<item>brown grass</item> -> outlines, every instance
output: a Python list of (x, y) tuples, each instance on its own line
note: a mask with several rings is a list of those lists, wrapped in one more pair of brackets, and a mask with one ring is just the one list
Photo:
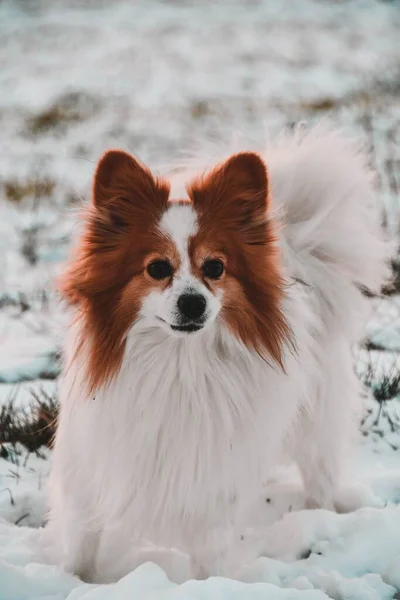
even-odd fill
[(56, 186), (56, 182), (49, 178), (40, 179), (36, 178), (34, 179), (28, 179), (23, 181), (13, 180), (8, 180), (3, 182), (4, 195), (7, 200), (14, 203), (19, 203), (26, 198), (41, 198), (50, 196), (54, 191)]
[(41, 112), (28, 118), (26, 124), (28, 133), (33, 136), (40, 135), (57, 131), (63, 131), (69, 126), (82, 121), (88, 118), (98, 111), (98, 103), (88, 95), (77, 92), (73, 92), (61, 96), (45, 109)]

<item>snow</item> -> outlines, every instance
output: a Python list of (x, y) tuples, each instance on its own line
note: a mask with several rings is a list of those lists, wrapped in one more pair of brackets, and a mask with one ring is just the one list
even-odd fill
[[(398, 37), (400, 14), (396, 3), (367, 0), (328, 2), (313, 0), (270, 2), (266, 0), (136, 3), (123, 0), (89, 2), (57, 0), (37, 0), (33, 3), (6, 1), (0, 3), (0, 115), (1, 137), (0, 168), (0, 405), (12, 400), (15, 406), (29, 414), (33, 396), (44, 390), (50, 396), (56, 393), (56, 378), (59, 368), (58, 358), (67, 319), (55, 292), (56, 278), (73, 236), (78, 230), (76, 210), (89, 192), (94, 163), (105, 148), (119, 146), (131, 151), (160, 172), (192, 147), (198, 137), (224, 138), (237, 132), (258, 140), (266, 127), (274, 130), (296, 121), (328, 115), (372, 146), (371, 160), (378, 173), (378, 189), (383, 205), (388, 208), (388, 231), (394, 236), (400, 217), (399, 187), (399, 154)], [(169, 550), (149, 549), (143, 552), (144, 564), (112, 586), (87, 585), (42, 560), (40, 528), (45, 520), (45, 486), (51, 458), (49, 449), (29, 454), (23, 447), (9, 448), (0, 460), (0, 600), (100, 600), (104, 599), (167, 600), (295, 599), (384, 600), (400, 593), (400, 403), (395, 399), (380, 405), (370, 397), (362, 428), (363, 436), (353, 468), (354, 488), (342, 491), (347, 504), (362, 493), (366, 507), (346, 515), (304, 510), (304, 497), (297, 474), (288, 468), (277, 472), (251, 509), (242, 544), (258, 544), (268, 555), (245, 567), (239, 582), (218, 578), (187, 582), (187, 556)], [(365, 333), (378, 349), (356, 348), (356, 366), (362, 377), (372, 365), (372, 392), (381, 378), (398, 373), (400, 350), (400, 299), (374, 300), (374, 315)]]
[[(277, 537), (282, 553), (284, 545), (291, 550), (285, 559), (260, 558), (245, 570), (240, 582), (219, 578), (212, 578), (206, 581), (188, 581), (179, 585), (168, 580), (164, 571), (154, 563), (147, 562), (115, 584), (106, 586), (85, 584), (54, 567), (40, 563), (40, 530), (18, 527), (4, 521), (0, 523), (0, 582), (4, 582), (5, 598), (48, 598), (52, 592), (58, 598), (92, 598), (96, 600), (103, 598), (125, 598), (132, 594), (137, 598), (172, 598), (187, 599), (217, 597), (222, 599), (241, 598), (331, 598), (360, 600), (365, 598), (373, 600), (393, 598), (399, 575), (397, 569), (400, 553), (400, 508), (392, 504), (383, 509), (366, 508), (344, 516), (324, 511), (301, 511), (288, 514), (265, 533), (265, 539)], [(177, 563), (174, 568), (178, 579), (186, 567)], [(294, 558), (300, 553), (308, 557), (299, 560)], [(153, 552), (157, 560), (160, 553)]]
[(389, 300), (379, 300), (375, 309), (374, 319), (368, 325), (366, 332), (369, 336), (377, 345), (381, 345), (390, 350), (400, 351), (400, 299), (398, 296)]
[[(49, 467), (47, 450), (38, 456), (19, 449), (20, 455), (11, 455), (8, 460), (0, 460), (0, 513), (3, 518), (0, 523), (0, 570), (1, 598), (36, 598), (43, 600), (50, 598), (86, 599), (99, 600), (103, 598), (171, 599), (188, 600), (216, 597), (222, 600), (236, 598), (291, 598), (330, 598), (342, 600), (379, 600), (392, 598), (399, 587), (400, 536), (400, 471), (398, 453), (392, 446), (400, 447), (400, 432), (392, 433), (389, 446), (384, 436), (374, 435), (374, 428), (368, 421), (363, 428), (370, 433), (361, 443), (354, 470), (354, 490), (345, 490), (348, 501), (353, 491), (365, 490), (367, 507), (348, 514), (337, 514), (321, 510), (304, 510), (304, 498), (299, 480), (290, 468), (280, 470), (266, 485), (260, 498), (251, 508), (247, 525), (243, 530), (243, 544), (255, 545), (268, 555), (245, 567), (239, 581), (211, 577), (208, 581), (188, 581), (188, 556), (156, 548), (143, 552), (143, 565), (114, 585), (88, 585), (52, 566), (44, 564), (41, 553), (41, 528), (45, 513), (45, 499), (44, 484)], [(400, 417), (399, 403), (394, 400), (386, 406), (392, 420)], [(376, 421), (376, 403), (370, 402), (369, 421)], [(378, 426), (389, 432), (391, 426), (387, 419), (381, 419)], [(174, 581), (167, 579), (167, 571)]]

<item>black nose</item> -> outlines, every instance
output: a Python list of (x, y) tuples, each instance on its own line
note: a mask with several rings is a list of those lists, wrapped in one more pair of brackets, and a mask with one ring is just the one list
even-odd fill
[(178, 307), (182, 315), (188, 319), (193, 320), (199, 319), (204, 313), (206, 308), (206, 301), (205, 297), (199, 294), (182, 294), (178, 299)]

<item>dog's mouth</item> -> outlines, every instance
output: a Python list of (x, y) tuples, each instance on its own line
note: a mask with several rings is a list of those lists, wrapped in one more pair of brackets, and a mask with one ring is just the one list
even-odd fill
[(174, 325), (169, 323), (160, 317), (158, 317), (158, 319), (167, 325), (174, 331), (186, 333), (191, 333), (199, 331), (203, 328), (203, 324), (190, 323), (182, 325)]
[(178, 326), (174, 325), (170, 325), (171, 329), (175, 331), (185, 332), (189, 333), (201, 330), (203, 327), (203, 325), (189, 324), (187, 325)]

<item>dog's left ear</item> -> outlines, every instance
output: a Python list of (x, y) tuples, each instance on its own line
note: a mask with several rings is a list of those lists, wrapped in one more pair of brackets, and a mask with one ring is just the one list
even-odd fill
[(264, 244), (267, 238), (266, 224), (267, 220), (268, 188), (268, 178), (266, 165), (258, 153), (244, 152), (232, 156), (225, 162), (219, 165), (207, 175), (194, 181), (188, 189), (189, 194), (195, 207), (199, 212), (211, 214), (226, 226), (242, 233), (247, 243), (253, 245)]
[(93, 183), (93, 204), (95, 208), (107, 209), (112, 215), (121, 218), (133, 208), (145, 211), (151, 210), (158, 213), (165, 209), (167, 205), (169, 192), (169, 185), (165, 180), (154, 178), (149, 169), (129, 154), (120, 150), (110, 150), (103, 155), (99, 161), (96, 170)]

